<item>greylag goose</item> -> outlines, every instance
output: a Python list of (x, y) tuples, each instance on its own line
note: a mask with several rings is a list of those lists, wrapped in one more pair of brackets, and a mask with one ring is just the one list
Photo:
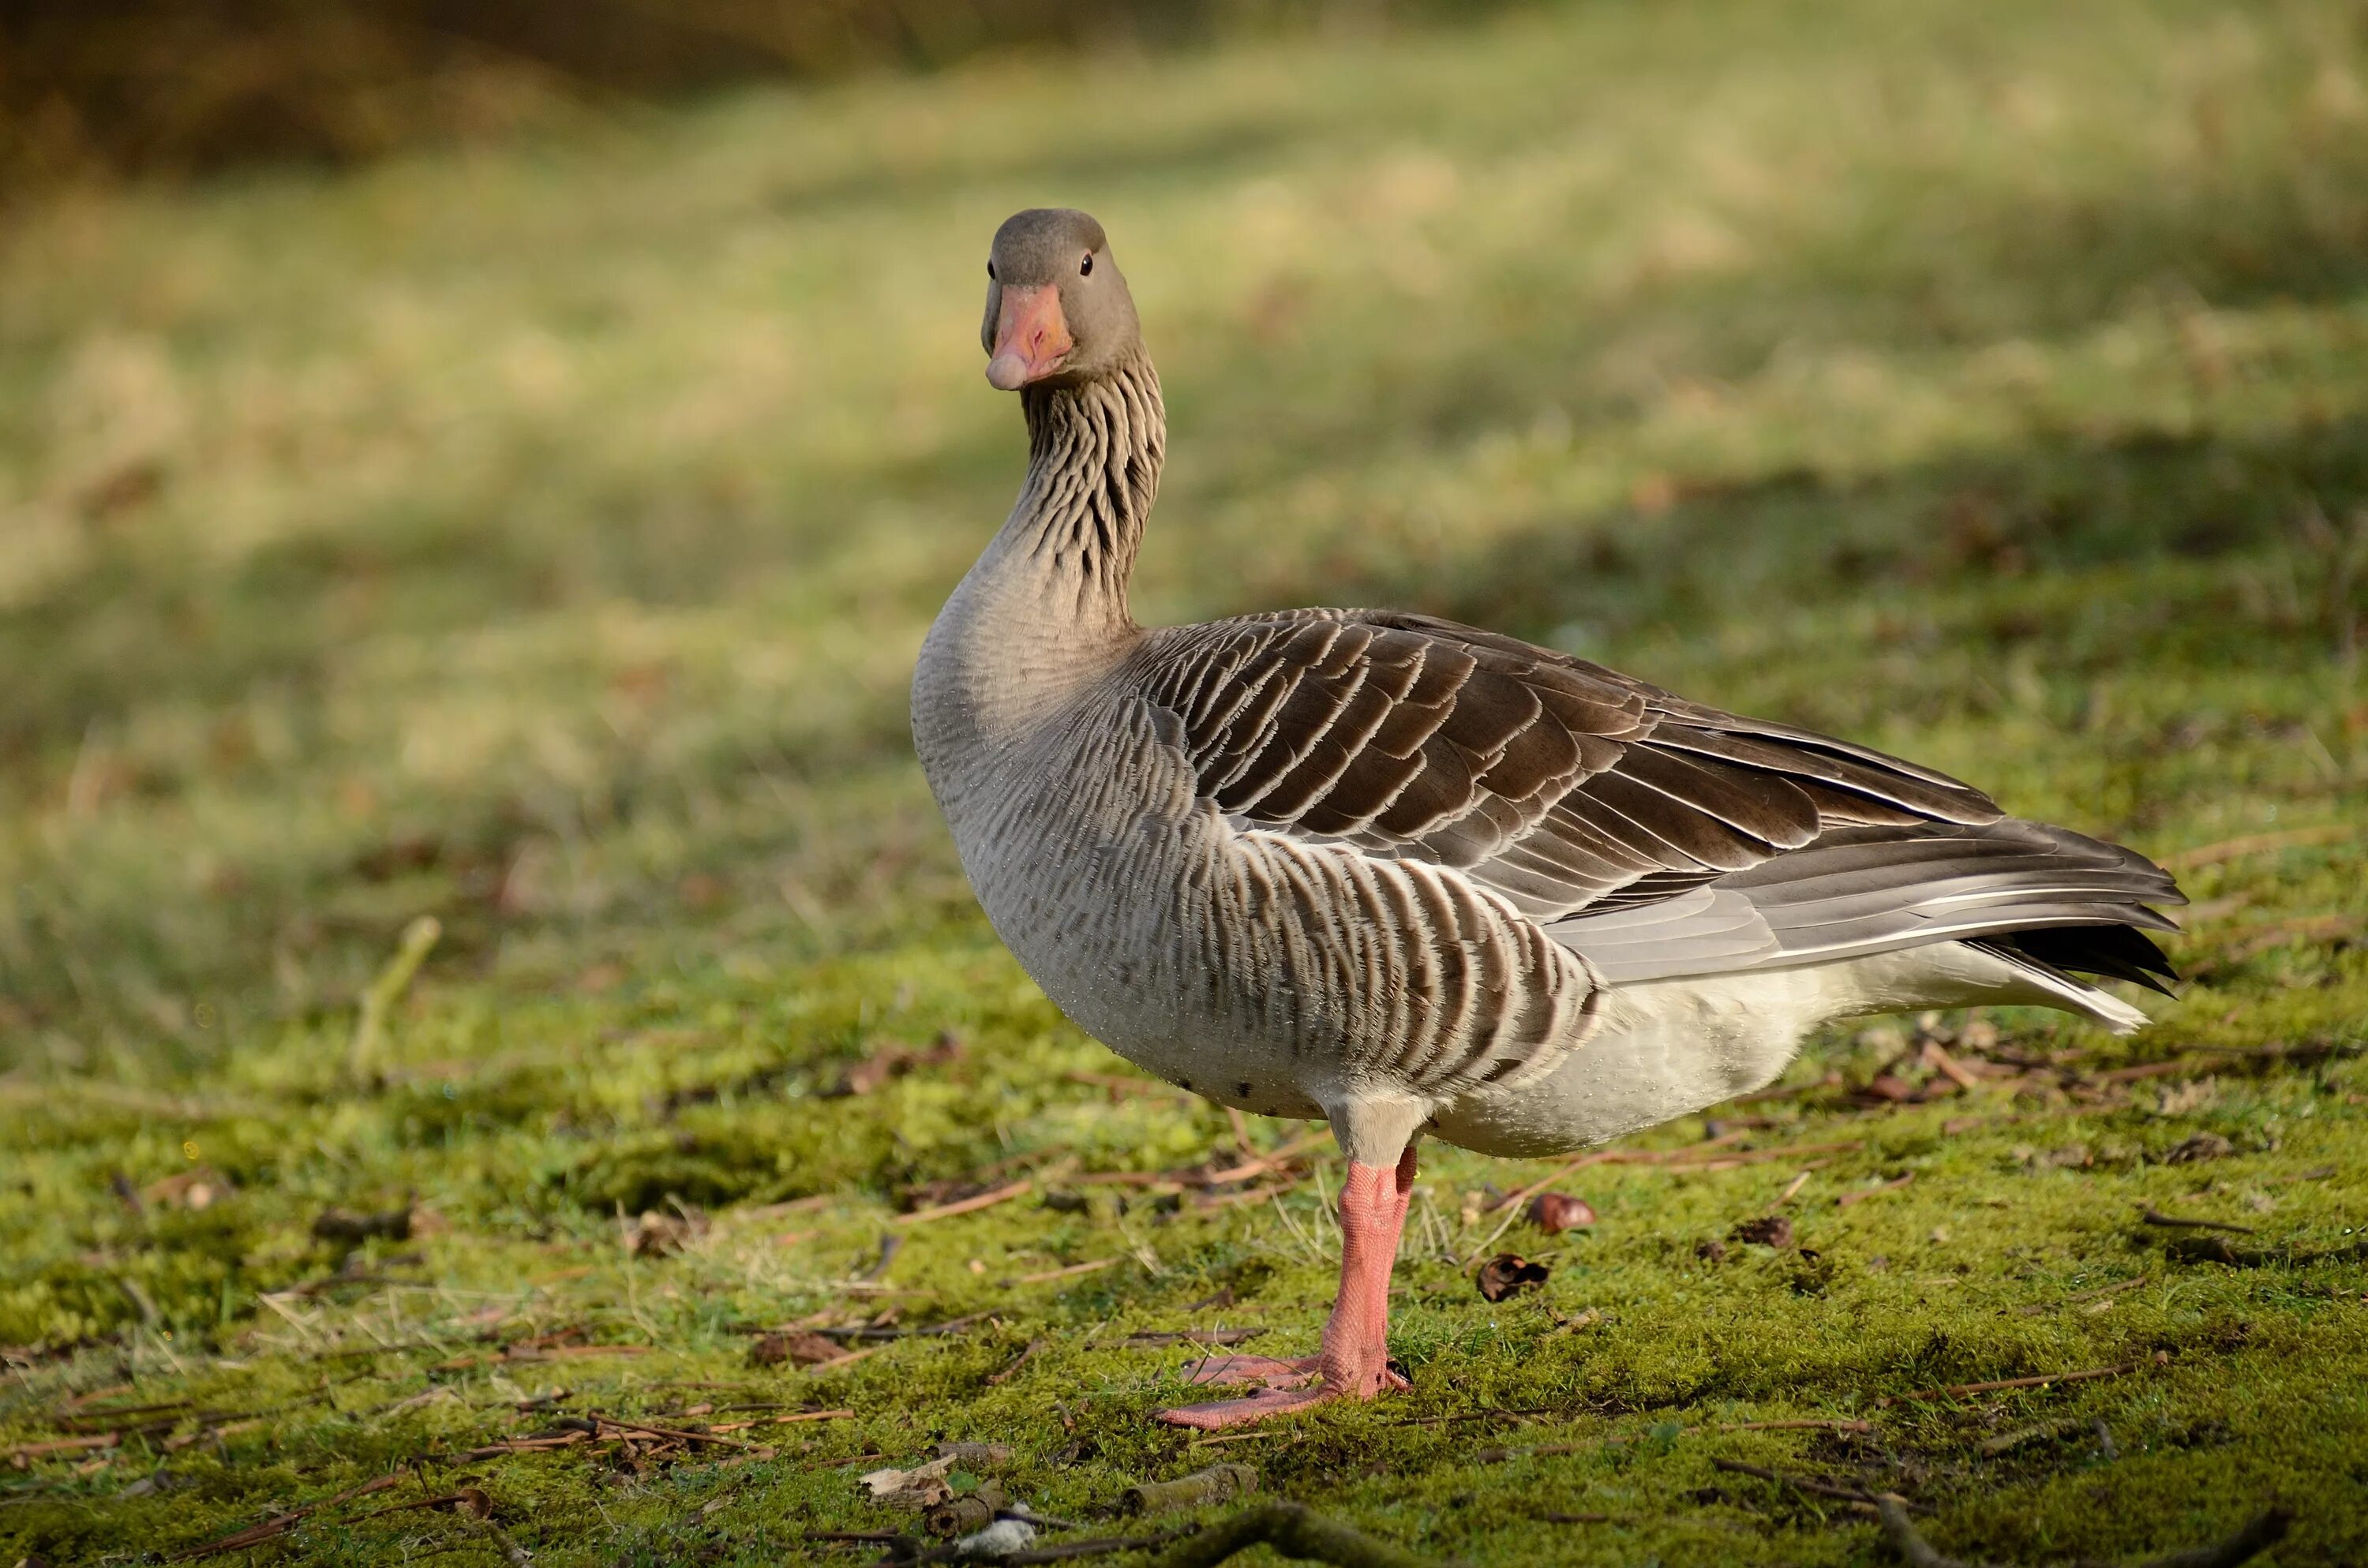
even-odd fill
[(1592, 1144), (1714, 1104), (1772, 1081), (1815, 1027), (1864, 1014), (1984, 1004), (2044, 1004), (2128, 1033), (2146, 1016), (2078, 974), (2157, 984), (2173, 972), (2145, 931), (2178, 929), (2153, 906), (2185, 903), (2167, 873), (2134, 851), (2004, 812), (1979, 790), (1933, 770), (1810, 731), (1723, 712), (1586, 661), (1438, 618), (1383, 610), (1296, 609), (1149, 630), (1130, 616), (1127, 587), (1163, 467), (1164, 406), (1134, 307), (1100, 223), (1076, 210), (1027, 210), (994, 235), (982, 335), (992, 386), (1020, 394), (1030, 459), (1015, 506), (928, 632), (911, 693), (916, 748), (978, 899), (1002, 940), (1070, 1019), (1126, 1058), (1183, 1088), (1252, 1113), (1327, 1120), (1345, 1156), (1340, 1290), (1315, 1358), (1212, 1359), (1196, 1381), (1263, 1384), (1248, 1396), (1161, 1412), (1164, 1421), (1209, 1428), (1405, 1386), (1386, 1353), (1387, 1290), (1424, 1134), (1489, 1154), (1533, 1157)]

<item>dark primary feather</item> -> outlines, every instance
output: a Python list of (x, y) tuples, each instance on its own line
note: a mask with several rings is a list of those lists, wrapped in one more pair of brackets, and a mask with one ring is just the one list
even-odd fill
[(2184, 903), (2167, 875), (2138, 855), (2059, 828), (2009, 819), (1981, 791), (1930, 769), (1833, 738), (1696, 704), (1588, 662), (1444, 620), (1390, 612), (1302, 610), (1155, 633), (1136, 677), (1146, 699), (1178, 716), (1202, 794), (1243, 824), (1347, 844), (1371, 856), (1448, 866), (1501, 895), (1618, 981), (1849, 956), (1959, 937), (1993, 937), (2036, 963), (2131, 979), (2169, 971), (2137, 928), (2175, 929), (2148, 904)]

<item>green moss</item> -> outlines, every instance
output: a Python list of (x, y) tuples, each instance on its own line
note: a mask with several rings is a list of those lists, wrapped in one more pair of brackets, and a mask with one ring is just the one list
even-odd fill
[[(1482, 1562), (1869, 1562), (1881, 1551), (1864, 1517), (1715, 1459), (1904, 1490), (1943, 1550), (2000, 1562), (2123, 1557), (2215, 1538), (2271, 1500), (2298, 1511), (2279, 1564), (2368, 1557), (2368, 1125), (2361, 523), (2368, 509), (2368, 54), (2348, 12), (2307, 2), (2240, 13), (2186, 6), (1544, 7), (1468, 28), (1086, 67), (1008, 61), (928, 80), (746, 95), (550, 144), (22, 207), (0, 257), (0, 1452), (85, 1436), (97, 1410), (157, 1404), (116, 1448), (32, 1451), (0, 1473), (0, 1562), (171, 1552), (417, 1465), (399, 1487), (324, 1509), (254, 1555), (336, 1563), (482, 1547), (450, 1514), (372, 1509), (474, 1483), (540, 1562), (774, 1562), (812, 1553), (805, 1532), (909, 1525), (862, 1500), (851, 1475), (955, 1438), (1011, 1442), (1006, 1487), (1051, 1515), (1094, 1517), (1131, 1483), (1242, 1459), (1266, 1484), (1437, 1558)], [(2248, 840), (2189, 867), (2188, 989), (2128, 1042), (2036, 1012), (1995, 1016), (2009, 1048), (2177, 1074), (1999, 1089), (1870, 1113), (1827, 1091), (1754, 1107), (1753, 1146), (1860, 1145), (1710, 1173), (1605, 1165), (1578, 1176), (1595, 1227), (1499, 1240), (1552, 1267), (1542, 1292), (1486, 1304), (1463, 1267), (1497, 1224), (1464, 1209), (1548, 1169), (1428, 1149), (1394, 1330), (1413, 1391), (1212, 1448), (1146, 1417), (1184, 1398), (1188, 1347), (1127, 1347), (1127, 1333), (1233, 1325), (1275, 1354), (1311, 1347), (1334, 1283), (1321, 1189), (1214, 1210), (1080, 1177), (1233, 1158), (1232, 1124), (1202, 1103), (1095, 1083), (1120, 1065), (1059, 1018), (984, 927), (906, 751), (904, 686), (922, 627), (1008, 503), (1019, 460), (1011, 410), (976, 387), (970, 251), (1009, 208), (1053, 198), (1095, 206), (1120, 237), (1172, 399), (1174, 459), (1137, 595), (1146, 620), (1318, 601), (1401, 603), (1533, 635), (1723, 703), (1856, 735), (1975, 778), (2010, 805), (2169, 854)], [(518, 1402), (566, 1389), (568, 1410), (650, 1417), (704, 1402), (852, 1409), (636, 1469), (586, 1449), (461, 1458), (554, 1419)], [(908, 1325), (984, 1316), (829, 1369), (752, 1366), (746, 1327), (894, 1309)], [(356, 1003), (419, 914), (445, 934), (387, 1024), (375, 1081), (347, 1079)], [(918, 1226), (871, 1282), (895, 1206), (917, 1187), (1025, 1176), (1024, 1198)], [(1892, 1023), (1816, 1040), (1792, 1081), (1865, 1083), (1907, 1038)], [(318, 1216), (418, 1204), (411, 1238), (316, 1242)], [(846, 1096), (851, 1066), (945, 1035), (966, 1050)], [(1814, 1160), (1785, 1251), (1731, 1239)], [(659, 1256), (629, 1256), (617, 1212), (705, 1218)], [(2146, 1208), (2255, 1227), (2222, 1253), (2139, 1220)], [(1922, 1400), (1922, 1391), (2126, 1365), (2126, 1374)]]

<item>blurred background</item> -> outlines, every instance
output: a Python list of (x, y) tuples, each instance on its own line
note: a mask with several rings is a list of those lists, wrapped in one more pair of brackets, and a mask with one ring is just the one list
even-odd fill
[(441, 921), (428, 978), (499, 997), (628, 998), (657, 976), (765, 975), (830, 955), (987, 944), (908, 753), (904, 683), (928, 617), (1003, 516), (1023, 460), (1017, 409), (984, 386), (975, 335), (987, 236), (1019, 206), (1085, 205), (1110, 230), (1170, 394), (1172, 462), (1136, 597), (1147, 621), (1297, 603), (1393, 602), (1515, 631), (1713, 699), (1906, 750), (2044, 813), (2161, 852), (2300, 825), (2311, 855), (2206, 918), (2203, 964), (2311, 998), (2359, 967), (2355, 850), (2368, 729), (2356, 676), (2368, 578), (2368, 18), (2358, 4), (1442, 3), (1333, 0), (705, 0), (451, 5), (441, 0), (0, 1), (0, 1068), (170, 1073), (346, 1016), (411, 919)]

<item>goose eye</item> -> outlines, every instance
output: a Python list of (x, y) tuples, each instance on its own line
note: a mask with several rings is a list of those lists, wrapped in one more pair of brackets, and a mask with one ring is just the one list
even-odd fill
[(986, 265), (987, 275), (992, 281), (997, 279), (995, 266), (991, 258)]
[(1080, 275), (1089, 276), (1092, 270), (1093, 263), (1093, 256), (1088, 252), (1082, 259), (1080, 265)]

